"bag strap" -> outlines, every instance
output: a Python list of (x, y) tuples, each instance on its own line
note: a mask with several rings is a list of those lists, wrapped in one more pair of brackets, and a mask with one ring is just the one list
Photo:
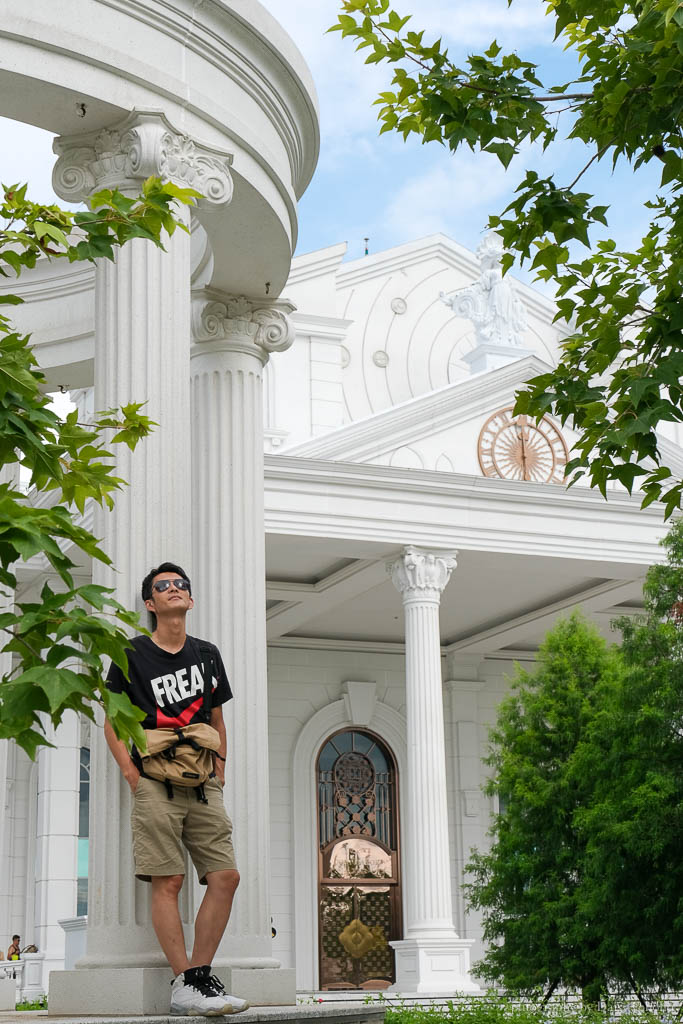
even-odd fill
[[(203, 711), (206, 721), (210, 723), (212, 708), (212, 678), (214, 665), (213, 664), (213, 650), (209, 645), (191, 637), (191, 644), (202, 665), (203, 679), (204, 683), (203, 698)], [(207, 656), (206, 661), (203, 655)]]

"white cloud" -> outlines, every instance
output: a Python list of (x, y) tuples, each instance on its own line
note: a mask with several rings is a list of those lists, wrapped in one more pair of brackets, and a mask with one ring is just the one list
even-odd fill
[(420, 0), (419, 4), (396, 0), (396, 9), (404, 15), (413, 11), (410, 28), (425, 29), (425, 42), (430, 37), (444, 37), (452, 56), (454, 50), (465, 50), (471, 47), (484, 47), (495, 38), (500, 45), (513, 48), (523, 43), (526, 48), (551, 42), (552, 36), (552, 21), (545, 16), (543, 5), (536, 0), (516, 0), (508, 7), (507, 0), (480, 0), (474, 3), (453, 5), (449, 6), (441, 0)]
[(391, 244), (437, 232), (445, 232), (469, 247), (477, 244), (477, 237), (484, 228), (489, 215), (497, 211), (515, 179), (510, 178), (496, 159), (488, 154), (459, 153), (454, 155), (441, 150), (436, 161), (431, 159), (426, 170), (404, 183), (386, 204), (380, 219), (383, 233), (393, 236)]
[[(342, 8), (339, 0), (264, 0), (264, 4), (292, 37), (310, 66), (319, 96), (321, 112), (321, 168), (340, 167), (351, 151), (354, 159), (377, 159), (377, 139), (379, 128), (375, 100), (379, 92), (390, 87), (392, 70), (389, 66), (365, 64), (366, 49), (356, 53), (354, 40), (326, 30), (336, 21)], [(443, 37), (454, 60), (463, 60), (467, 48), (485, 46), (495, 37), (505, 46), (514, 47), (523, 43), (526, 48), (551, 42), (551, 25), (537, 0), (518, 0), (508, 9), (506, 0), (480, 0), (475, 4), (459, 4), (456, 12), (446, 0), (420, 0), (419, 8), (414, 0), (394, 0), (399, 14), (414, 10), (412, 28), (425, 30), (425, 39)]]

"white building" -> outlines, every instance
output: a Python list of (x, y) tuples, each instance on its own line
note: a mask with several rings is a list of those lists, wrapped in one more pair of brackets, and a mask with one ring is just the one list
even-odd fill
[[(301, 58), (280, 28), (254, 0), (89, 0), (99, 11), (92, 24), (82, 19), (83, 0), (65, 3), (58, 29), (49, 0), (28, 0), (11, 33), (0, 27), (3, 90), (0, 111), (58, 133), (55, 186), (66, 199), (84, 196), (106, 182), (131, 191), (152, 171), (196, 186), (205, 196), (192, 222), (192, 237), (176, 232), (166, 254), (137, 241), (123, 250), (115, 266), (43, 264), (22, 279), (20, 327), (29, 330), (51, 387), (65, 386), (83, 411), (144, 399), (160, 428), (131, 458), (121, 452), (117, 469), (131, 483), (114, 512), (87, 511), (85, 521), (104, 542), (119, 571), (116, 578), (94, 567), (123, 604), (134, 606), (141, 576), (167, 557), (189, 568), (197, 603), (189, 630), (219, 643), (237, 698), (228, 706), (229, 779), (227, 797), (243, 881), (218, 961), (232, 968), (234, 988), (264, 1001), (292, 1002), (295, 990), (397, 987), (404, 992), (452, 992), (474, 988), (469, 961), (481, 954), (481, 928), (461, 897), (464, 865), (473, 846), (483, 846), (493, 807), (481, 791), (488, 728), (515, 662), (528, 662), (555, 618), (579, 606), (607, 630), (611, 616), (640, 605), (643, 573), (658, 556), (662, 512), (614, 490), (608, 502), (584, 487), (567, 491), (559, 480), (574, 435), (549, 419), (538, 426), (513, 418), (514, 390), (555, 360), (560, 339), (551, 304), (534, 290), (499, 278), (495, 240), (485, 240), (477, 257), (442, 235), (346, 262), (343, 244), (289, 260), (296, 236), (296, 199), (305, 189), (314, 167), (318, 140), (313, 88)], [(0, 743), (0, 922), (37, 946), (35, 988), (48, 988), (48, 975), (64, 966), (65, 930), (58, 924), (88, 910), (87, 947), (75, 972), (52, 973), (52, 1011), (104, 1012), (111, 1009), (111, 974), (116, 969), (119, 1013), (160, 1009), (157, 979), (165, 976), (147, 912), (147, 887), (133, 880), (127, 789), (96, 728), (69, 720), (34, 765), (11, 743)], [(37, 559), (21, 570), (21, 601), (38, 592), (47, 567)], [(188, 884), (182, 907), (189, 922), (199, 886)], [(667, 457), (681, 467), (683, 451), (666, 441)]]

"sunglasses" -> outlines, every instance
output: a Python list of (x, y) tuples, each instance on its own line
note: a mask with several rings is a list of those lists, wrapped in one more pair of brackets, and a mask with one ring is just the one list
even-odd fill
[(153, 590), (159, 593), (165, 592), (167, 590), (173, 585), (177, 590), (186, 591), (191, 591), (191, 586), (190, 581), (182, 578), (171, 580), (164, 580), (153, 583)]

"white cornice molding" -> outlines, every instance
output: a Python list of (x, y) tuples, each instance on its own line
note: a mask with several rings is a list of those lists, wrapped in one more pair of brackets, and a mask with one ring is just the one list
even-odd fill
[(287, 285), (298, 285), (332, 273), (336, 273), (341, 264), (347, 249), (347, 242), (342, 242), (308, 253), (297, 256), (293, 258)]
[(327, 316), (296, 311), (292, 314), (291, 318), (297, 330), (297, 334), (313, 336), (317, 340), (343, 341), (353, 321), (348, 319)]
[(381, 411), (365, 419), (349, 424), (330, 433), (287, 448), (283, 454), (301, 457), (331, 460), (367, 461), (421, 437), (434, 434), (467, 421), (479, 413), (490, 409), (497, 403), (510, 401), (515, 389), (535, 375), (548, 371), (551, 367), (537, 356), (532, 355), (483, 374), (475, 375)]
[(474, 476), (266, 455), (265, 460), (265, 520), (267, 533), (381, 542), (386, 545), (449, 548), (565, 557), (587, 562), (610, 561), (641, 566), (661, 561), (662, 553), (659, 543), (666, 531), (661, 508), (655, 505), (641, 510), (639, 497), (613, 493), (606, 502), (598, 492), (578, 487), (567, 490), (554, 486)]
[(659, 434), (657, 437), (657, 443), (662, 456), (661, 462), (672, 470), (675, 476), (679, 476), (683, 475), (683, 451), (680, 446)]
[[(458, 271), (475, 281), (479, 278), (480, 268), (476, 255), (446, 235), (439, 233), (390, 248), (375, 254), (344, 263), (337, 275), (337, 286), (340, 290), (352, 287), (379, 276), (384, 276), (409, 266), (413, 267), (424, 261), (434, 258), (441, 259), (445, 265)], [(526, 306), (542, 319), (552, 319), (558, 309), (552, 299), (547, 298), (534, 289), (510, 275), (510, 279), (523, 299)], [(561, 326), (556, 328), (561, 333), (566, 333), (567, 329)]]
[(403, 657), (405, 653), (405, 645), (401, 643), (342, 639), (298, 636), (292, 637), (284, 637), (278, 637), (268, 641), (268, 648), (279, 648), (302, 649), (343, 653), (361, 653), (384, 654)]
[(379, 252), (346, 262), (337, 274), (337, 285), (340, 290), (353, 287), (365, 281), (397, 271), (408, 265), (413, 266), (437, 256), (446, 264), (475, 279), (478, 275), (478, 264), (474, 254), (447, 236), (440, 233), (401, 244)]
[(94, 292), (95, 270), (94, 265), (78, 263), (70, 264), (65, 260), (56, 262), (50, 261), (46, 258), (41, 258), (31, 270), (23, 272), (20, 282), (3, 280), (0, 284), (0, 294), (7, 292), (20, 294), (25, 303), (58, 300), (84, 293)]
[[(289, 35), (257, 0), (219, 0), (206, 4), (190, 0), (97, 0), (164, 34), (217, 68), (267, 112), (287, 152), (297, 199), (303, 194), (313, 175), (319, 151), (319, 113), (315, 86), (306, 62)], [(246, 123), (240, 130), (240, 141), (263, 167), (268, 169), (268, 161), (263, 159), (258, 143)], [(185, 99), (188, 109), (204, 118), (210, 117), (210, 106), (203, 95), (204, 109), (199, 109), (190, 98)], [(280, 95), (275, 86), (275, 81), (286, 83), (286, 96)], [(255, 41), (268, 53), (262, 66)], [(267, 68), (272, 62), (283, 74), (276, 76)], [(226, 127), (214, 115), (212, 121), (224, 131)], [(239, 33), (235, 32), (231, 21), (239, 26)]]

